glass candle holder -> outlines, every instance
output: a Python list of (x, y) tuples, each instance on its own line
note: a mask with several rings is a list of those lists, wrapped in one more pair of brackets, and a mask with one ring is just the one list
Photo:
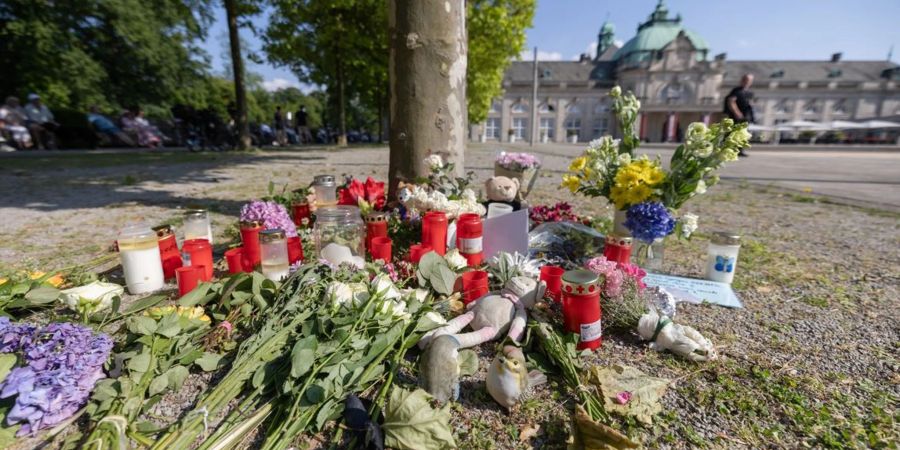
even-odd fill
[(337, 194), (336, 190), (337, 186), (334, 175), (316, 175), (312, 184), (315, 195), (317, 208), (337, 205)]
[(132, 294), (139, 294), (154, 291), (164, 287), (164, 276), (157, 234), (147, 224), (132, 224), (126, 226), (120, 231), (117, 241), (120, 258), (128, 291)]
[(318, 208), (315, 212), (315, 223), (313, 229), (313, 234), (318, 257), (322, 257), (322, 251), (327, 245), (332, 243), (349, 248), (352, 256), (360, 257), (365, 259), (365, 244), (366, 228), (357, 206), (340, 205)]
[(213, 244), (213, 239), (211, 225), (209, 215), (207, 211), (202, 209), (193, 209), (185, 212), (183, 222), (184, 240), (199, 239), (206, 239), (211, 244)]
[(263, 275), (267, 278), (274, 281), (281, 281), (289, 275), (289, 262), (287, 240), (284, 231), (280, 229), (268, 229), (263, 231), (259, 235), (261, 258), (261, 266)]
[(740, 242), (741, 236), (735, 233), (727, 232), (716, 232), (713, 235), (708, 246), (707, 255), (707, 263), (706, 278), (709, 280), (731, 284), (733, 280), (741, 243)]

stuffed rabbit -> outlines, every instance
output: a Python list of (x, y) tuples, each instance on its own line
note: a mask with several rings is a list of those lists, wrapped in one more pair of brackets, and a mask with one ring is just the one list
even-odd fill
[(654, 307), (649, 312), (641, 317), (638, 326), (638, 333), (642, 339), (651, 341), (650, 348), (660, 352), (667, 350), (694, 361), (701, 361), (714, 360), (717, 356), (712, 343), (692, 327), (675, 324), (668, 317), (659, 315)]

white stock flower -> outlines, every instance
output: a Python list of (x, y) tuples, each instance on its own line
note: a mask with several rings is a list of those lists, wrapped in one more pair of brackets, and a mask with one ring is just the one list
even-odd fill
[(61, 291), (61, 295), (60, 300), (71, 309), (82, 314), (90, 314), (110, 308), (113, 300), (116, 296), (120, 296), (124, 294), (124, 288), (118, 284), (95, 281), (86, 285), (68, 289)]
[(463, 201), (468, 202), (477, 202), (477, 198), (474, 191), (471, 189), (466, 188), (460, 195), (460, 199)]
[(609, 95), (613, 97), (617, 97), (621, 95), (622, 94), (622, 90), (620, 86), (616, 85), (610, 90)]
[(702, 180), (699, 180), (694, 192), (694, 195), (700, 195), (704, 194), (707, 190), (707, 186), (704, 180), (700, 179)]
[(468, 263), (465, 257), (462, 257), (458, 249), (454, 248), (446, 253), (444, 257), (445, 261), (447, 262), (451, 269), (455, 270), (459, 270), (467, 266)]
[(427, 166), (432, 170), (440, 169), (443, 168), (444, 164), (443, 160), (441, 156), (436, 154), (432, 154), (427, 157), (423, 160), (426, 166)]
[(688, 213), (683, 215), (681, 219), (682, 223), (681, 230), (681, 236), (685, 238), (689, 237), (697, 230), (698, 226), (698, 221), (699, 217), (694, 214)]
[(623, 166), (629, 164), (632, 160), (631, 156), (627, 153), (623, 153), (618, 155), (617, 160), (619, 166)]

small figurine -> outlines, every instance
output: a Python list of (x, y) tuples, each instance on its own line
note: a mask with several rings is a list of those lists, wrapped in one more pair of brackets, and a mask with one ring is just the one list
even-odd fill
[(419, 385), (440, 403), (444, 403), (450, 400), (457, 400), (459, 395), (459, 352), (460, 344), (453, 335), (442, 335), (431, 340), (420, 357), (419, 374)]
[(651, 341), (650, 348), (660, 352), (667, 350), (695, 362), (713, 360), (717, 358), (713, 344), (692, 327), (675, 324), (668, 316), (659, 316), (655, 308), (651, 308), (649, 312), (640, 318), (638, 326), (638, 333), (642, 339)]
[[(467, 348), (500, 338), (505, 334), (515, 342), (519, 342), (524, 335), (528, 309), (544, 296), (546, 285), (545, 281), (538, 282), (528, 277), (518, 276), (510, 279), (499, 294), (490, 294), (468, 304), (469, 311), (447, 322), (445, 326), (427, 333), (419, 342), (420, 348), (425, 348), (430, 340), (442, 335), (453, 334), (459, 344), (459, 348)], [(474, 331), (468, 333), (458, 334), (456, 334), (468, 324)]]
[(526, 366), (526, 360), (520, 348), (513, 346), (504, 346), (502, 354), (496, 356), (488, 370), (486, 381), (486, 387), (491, 396), (502, 406), (509, 409), (516, 405), (534, 387), (547, 381), (546, 375), (536, 370), (528, 372)]
[(520, 181), (516, 178), (510, 178), (503, 176), (495, 176), (485, 181), (485, 191), (489, 202), (505, 203), (512, 206), (515, 211), (521, 209), (521, 203), (518, 199), (518, 193), (520, 186)]

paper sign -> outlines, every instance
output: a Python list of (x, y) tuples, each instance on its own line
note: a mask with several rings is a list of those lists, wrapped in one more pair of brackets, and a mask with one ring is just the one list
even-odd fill
[(483, 239), (484, 259), (490, 258), (502, 251), (512, 254), (516, 252), (524, 255), (528, 255), (528, 209), (521, 210), (487, 219), (483, 223)]
[(734, 292), (730, 284), (706, 280), (648, 273), (643, 280), (646, 285), (663, 287), (674, 296), (680, 302), (686, 302), (698, 304), (704, 302), (735, 308), (743, 308), (741, 302)]

